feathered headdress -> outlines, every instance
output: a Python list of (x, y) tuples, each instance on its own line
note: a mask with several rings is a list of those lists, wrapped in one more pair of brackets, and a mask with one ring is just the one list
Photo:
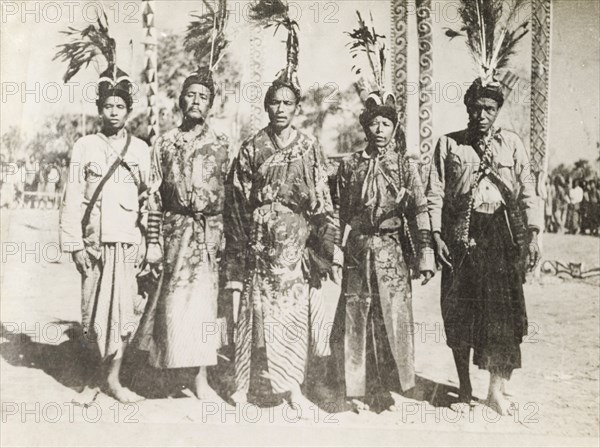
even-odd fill
[(346, 32), (352, 40), (347, 45), (350, 49), (350, 53), (353, 59), (357, 59), (359, 55), (364, 54), (368, 62), (369, 74), (363, 74), (363, 70), (357, 61), (352, 67), (352, 72), (360, 78), (354, 83), (357, 90), (362, 101), (366, 102), (368, 94), (378, 92), (383, 93), (387, 91), (385, 81), (386, 59), (385, 36), (378, 34), (373, 25), (373, 17), (370, 13), (371, 27), (366, 24), (359, 11), (356, 11), (359, 27), (351, 32)]
[(215, 94), (215, 87), (213, 77), (214, 72), (225, 53), (224, 51), (229, 43), (225, 35), (228, 15), (227, 6), (227, 0), (215, 0), (216, 4), (214, 9), (208, 0), (202, 0), (208, 12), (202, 15), (192, 14), (195, 19), (189, 23), (184, 40), (184, 47), (186, 51), (193, 53), (195, 59), (198, 66), (197, 70), (189, 75), (184, 82), (182, 89), (183, 93), (191, 84), (201, 84), (207, 87), (211, 93), (211, 107)]
[(299, 40), (298, 35), (299, 27), (297, 22), (291, 19), (289, 12), (289, 5), (282, 0), (258, 0), (250, 7), (250, 18), (265, 28), (275, 27), (274, 36), (282, 25), (287, 30), (288, 34), (286, 43), (287, 55), (287, 60), (286, 67), (277, 73), (274, 84), (284, 85), (291, 88), (300, 99), (301, 91), (297, 73), (299, 60)]
[(530, 3), (526, 0), (460, 0), (459, 12), (463, 25), (460, 30), (446, 29), (446, 35), (452, 39), (458, 36), (464, 36), (468, 47), (478, 67), (479, 73), (479, 82), (484, 89), (487, 85), (502, 83), (505, 90), (510, 90), (516, 81), (513, 75), (507, 75), (504, 80), (499, 80), (499, 71), (507, 68), (511, 56), (515, 53), (517, 44), (528, 32), (529, 19), (521, 20), (521, 15), (525, 5)]
[(375, 116), (380, 115), (390, 119), (394, 124), (398, 124), (398, 113), (396, 109), (396, 96), (386, 87), (386, 55), (385, 36), (377, 32), (374, 27), (372, 14), (370, 14), (371, 26), (366, 24), (358, 10), (357, 13), (359, 27), (351, 32), (346, 32), (352, 40), (347, 45), (350, 49), (350, 54), (355, 61), (363, 53), (368, 64), (368, 71), (364, 72), (358, 60), (352, 67), (353, 73), (358, 76), (358, 80), (354, 83), (357, 92), (365, 108), (360, 116), (361, 125), (365, 128)]
[(98, 56), (103, 56), (107, 64), (107, 69), (100, 74), (98, 85), (100, 99), (113, 95), (121, 96), (130, 107), (132, 102), (131, 96), (132, 88), (131, 80), (127, 74), (116, 66), (116, 41), (109, 35), (108, 20), (105, 10), (97, 17), (97, 22), (80, 31), (71, 27), (61, 33), (70, 37), (72, 41), (58, 46), (59, 50), (52, 60), (59, 59), (63, 62), (69, 62), (68, 68), (63, 78), (65, 83), (72, 79), (85, 65), (86, 69)]
[(184, 42), (185, 50), (193, 53), (199, 67), (207, 67), (210, 72), (214, 72), (224, 53), (224, 51), (229, 43), (225, 35), (225, 31), (228, 14), (226, 0), (216, 0), (216, 11), (208, 0), (203, 0), (208, 12), (202, 15), (191, 14), (197, 20), (192, 20), (188, 26)]

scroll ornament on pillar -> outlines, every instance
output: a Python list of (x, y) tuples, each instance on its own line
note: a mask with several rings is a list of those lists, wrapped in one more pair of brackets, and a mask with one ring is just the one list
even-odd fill
[(158, 47), (155, 24), (155, 2), (152, 0), (143, 0), (142, 5), (143, 17), (145, 56), (144, 81), (146, 85), (146, 90), (148, 113), (148, 139), (152, 145), (159, 133), (159, 107), (157, 99), (158, 91), (157, 57)]

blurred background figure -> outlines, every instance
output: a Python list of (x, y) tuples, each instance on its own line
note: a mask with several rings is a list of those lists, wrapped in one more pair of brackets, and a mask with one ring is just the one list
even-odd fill
[(35, 155), (30, 155), (24, 165), (24, 197), (23, 204), (25, 208), (33, 208), (36, 202), (36, 196), (32, 193), (37, 193), (37, 173), (39, 168), (39, 164), (36, 160)]
[(598, 179), (593, 179), (588, 182), (588, 198), (589, 196), (587, 224), (591, 235), (596, 235), (597, 237), (599, 233), (600, 221), (600, 190), (598, 185), (599, 181)]
[(34, 200), (34, 207), (39, 209), (43, 208), (47, 208), (47, 201), (45, 195), (47, 180), (45, 171), (47, 167), (47, 159), (42, 158), (39, 165), (37, 166), (36, 179), (36, 186)]
[(0, 166), (0, 208), (7, 207), (12, 208), (15, 197), (14, 180), (14, 175), (11, 171), (10, 164), (1, 161)]
[(583, 192), (582, 200), (580, 208), (580, 234), (586, 234), (590, 227), (589, 224), (590, 212), (589, 208), (590, 200), (589, 189), (589, 185), (590, 181), (582, 180), (580, 184)]
[(581, 210), (581, 205), (583, 198), (583, 191), (580, 180), (578, 179), (570, 182), (571, 187), (568, 194), (567, 222), (566, 226), (568, 234), (575, 234), (579, 233), (581, 222), (581, 218), (580, 214)]
[(556, 232), (561, 233), (564, 231), (566, 219), (568, 203), (568, 194), (566, 181), (561, 175), (557, 175), (554, 180), (554, 203), (553, 207), (554, 211), (554, 220), (556, 227)]
[(557, 230), (557, 226), (555, 222), (554, 207), (554, 199), (555, 195), (554, 190), (554, 186), (549, 176), (545, 181), (546, 191), (546, 195), (544, 205), (545, 231), (549, 233), (555, 233)]
[(44, 208), (58, 208), (59, 201), (57, 199), (57, 195), (60, 191), (58, 184), (60, 180), (61, 176), (60, 172), (56, 164), (52, 163), (39, 172), (44, 179), (44, 187), (42, 191), (39, 192), (43, 193), (41, 200), (44, 204)]
[[(69, 172), (68, 167), (67, 160), (61, 157), (60, 162), (60, 178), (57, 186), (58, 190), (58, 192), (61, 196), (64, 192), (66, 185), (68, 181), (68, 174)], [(58, 202), (60, 203), (60, 199)]]
[(17, 169), (15, 175), (14, 183), (15, 189), (15, 200), (14, 207), (18, 208), (22, 207), (24, 197), (25, 173), (24, 168), (25, 162), (24, 158), (17, 161)]

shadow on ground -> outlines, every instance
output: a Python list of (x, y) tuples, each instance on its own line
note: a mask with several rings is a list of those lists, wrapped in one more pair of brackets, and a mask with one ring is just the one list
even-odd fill
[[(39, 369), (66, 387), (81, 392), (86, 385), (94, 386), (93, 374), (97, 369), (97, 360), (90, 356), (81, 342), (81, 324), (65, 320), (51, 323), (65, 329), (66, 340), (58, 344), (53, 344), (34, 342), (29, 334), (13, 332), (3, 324), (1, 328), (3, 341), (0, 345), (0, 357), (13, 366)], [(183, 390), (191, 386), (197, 369), (156, 369), (149, 365), (147, 352), (132, 348), (127, 351), (122, 370), (122, 378), (123, 384), (143, 396), (150, 399), (187, 397)], [(307, 368), (306, 395), (321, 408), (330, 413), (344, 412), (350, 409), (339, 386), (335, 382), (328, 370), (329, 358), (321, 358), (311, 359)], [(415, 387), (401, 395), (408, 399), (426, 402), (436, 407), (448, 407), (457, 400), (457, 389), (450, 385), (438, 383), (417, 375)], [(228, 345), (220, 352), (218, 365), (209, 369), (209, 381), (218, 394), (227, 401), (233, 391), (234, 373), (232, 348)], [(250, 400), (261, 406), (273, 406), (282, 403), (284, 396), (270, 393), (268, 381), (253, 377), (252, 382), (255, 386), (250, 391)]]
[(53, 344), (34, 342), (28, 333), (16, 333), (1, 323), (1, 334), (3, 341), (0, 345), (0, 355), (5, 361), (14, 366), (40, 369), (60, 383), (65, 386), (78, 391), (83, 388), (89, 363), (85, 351), (78, 341), (77, 335), (81, 333), (81, 325), (75, 322), (57, 321), (52, 324), (68, 327), (64, 333), (68, 339), (60, 344)]

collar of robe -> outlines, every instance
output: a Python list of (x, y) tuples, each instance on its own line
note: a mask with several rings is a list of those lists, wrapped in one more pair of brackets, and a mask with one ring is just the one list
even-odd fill
[(396, 150), (396, 142), (393, 138), (386, 146), (382, 147), (378, 147), (374, 145), (369, 144), (362, 154), (363, 158), (368, 159), (377, 159), (381, 158), (389, 152)]

